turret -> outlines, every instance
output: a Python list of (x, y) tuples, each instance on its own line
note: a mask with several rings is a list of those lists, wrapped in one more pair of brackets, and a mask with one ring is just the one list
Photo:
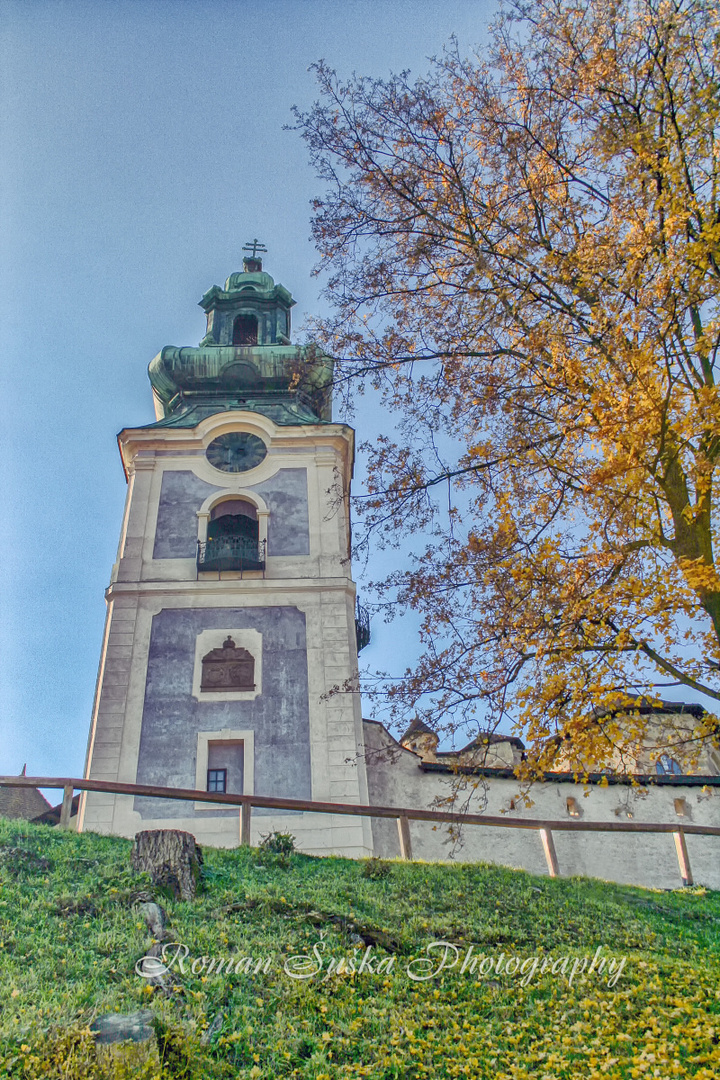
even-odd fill
[(420, 755), (423, 760), (435, 760), (439, 739), (438, 735), (418, 718), (416, 717), (402, 736), (400, 742), (403, 747)]
[(222, 289), (214, 284), (199, 301), (207, 316), (207, 332), (198, 347), (166, 346), (149, 364), (149, 376), (153, 389), (158, 426), (192, 427), (212, 414), (234, 409), (264, 414), (280, 425), (314, 424), (332, 421), (331, 394), (333, 362), (311, 346), (293, 346), (290, 342), (290, 312), (295, 303), (290, 293), (263, 270), (257, 241), (252, 241), (252, 254), (244, 259), (242, 272), (231, 273)]

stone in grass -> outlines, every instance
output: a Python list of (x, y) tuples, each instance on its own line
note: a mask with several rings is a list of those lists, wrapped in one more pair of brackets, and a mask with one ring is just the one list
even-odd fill
[(136, 834), (131, 855), (132, 868), (138, 872), (147, 872), (155, 886), (168, 890), (175, 899), (190, 900), (195, 898), (203, 860), (202, 853), (192, 834), (178, 830), (147, 830)]
[(158, 987), (168, 995), (179, 983), (168, 968), (163, 957), (163, 945), (157, 941), (136, 964), (136, 971), (146, 980), (148, 985)]
[(162, 907), (155, 902), (145, 902), (139, 905), (139, 913), (144, 920), (149, 930), (157, 941), (161, 941), (165, 935), (165, 929), (167, 922), (167, 917)]

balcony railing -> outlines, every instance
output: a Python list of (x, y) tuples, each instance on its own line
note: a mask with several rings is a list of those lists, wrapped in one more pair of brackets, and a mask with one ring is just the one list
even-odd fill
[(198, 543), (197, 562), (197, 571), (265, 571), (266, 541), (256, 541), (250, 538), (241, 536), (227, 536)]
[(356, 616), (355, 621), (357, 649), (358, 653), (370, 643), (371, 635), (369, 614), (366, 608), (358, 602), (356, 604)]

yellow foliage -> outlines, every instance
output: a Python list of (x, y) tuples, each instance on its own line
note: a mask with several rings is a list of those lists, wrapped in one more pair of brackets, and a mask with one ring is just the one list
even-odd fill
[[(368, 500), (359, 500), (359, 512), (380, 544), (425, 535), (430, 543), (384, 586), (420, 614), (425, 652), (416, 668), (387, 689), (395, 706), (447, 724), (451, 714), (513, 724), (530, 745), (528, 770), (552, 767), (560, 744), (575, 747), (580, 763), (608, 756), (608, 726), (597, 720), (633, 706), (626, 692), (658, 701), (664, 685), (682, 685), (711, 704), (720, 700), (720, 577), (716, 569), (716, 473), (720, 452), (720, 398), (714, 377), (720, 344), (720, 10), (712, 0), (667, 3), (656, 0), (536, 0), (526, 7), (517, 0), (495, 26), (492, 50), (479, 59), (449, 48), (424, 80), (340, 81), (324, 65), (317, 68), (323, 100), (298, 121), (320, 170), (334, 185), (316, 204), (315, 234), (338, 313), (317, 327), (325, 348), (339, 359), (345, 387), (370, 379), (402, 423), (403, 439), (381, 438), (370, 455)], [(643, 735), (639, 721), (611, 733), (615, 758)]]

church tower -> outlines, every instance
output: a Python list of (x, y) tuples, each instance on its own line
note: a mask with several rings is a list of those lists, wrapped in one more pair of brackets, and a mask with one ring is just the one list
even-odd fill
[[(198, 347), (165, 347), (148, 366), (158, 421), (144, 427), (124, 429), (117, 438), (129, 488), (118, 554), (107, 593), (107, 614), (85, 775), (100, 780), (338, 802), (368, 803), (360, 705), (357, 693), (329, 691), (355, 678), (357, 670), (356, 602), (349, 560), (349, 491), (354, 455), (353, 429), (331, 421), (332, 362), (314, 349), (290, 344), (291, 294), (264, 271), (255, 242), (242, 270), (202, 296), (208, 331)], [(212, 846), (235, 846), (239, 841), (239, 813), (216, 805), (86, 793), (80, 811), (80, 829), (131, 836), (141, 829), (180, 827)], [(252, 816), (252, 842), (273, 829), (294, 833), (301, 849), (315, 853), (372, 854), (370, 823), (353, 817), (255, 810)]]

